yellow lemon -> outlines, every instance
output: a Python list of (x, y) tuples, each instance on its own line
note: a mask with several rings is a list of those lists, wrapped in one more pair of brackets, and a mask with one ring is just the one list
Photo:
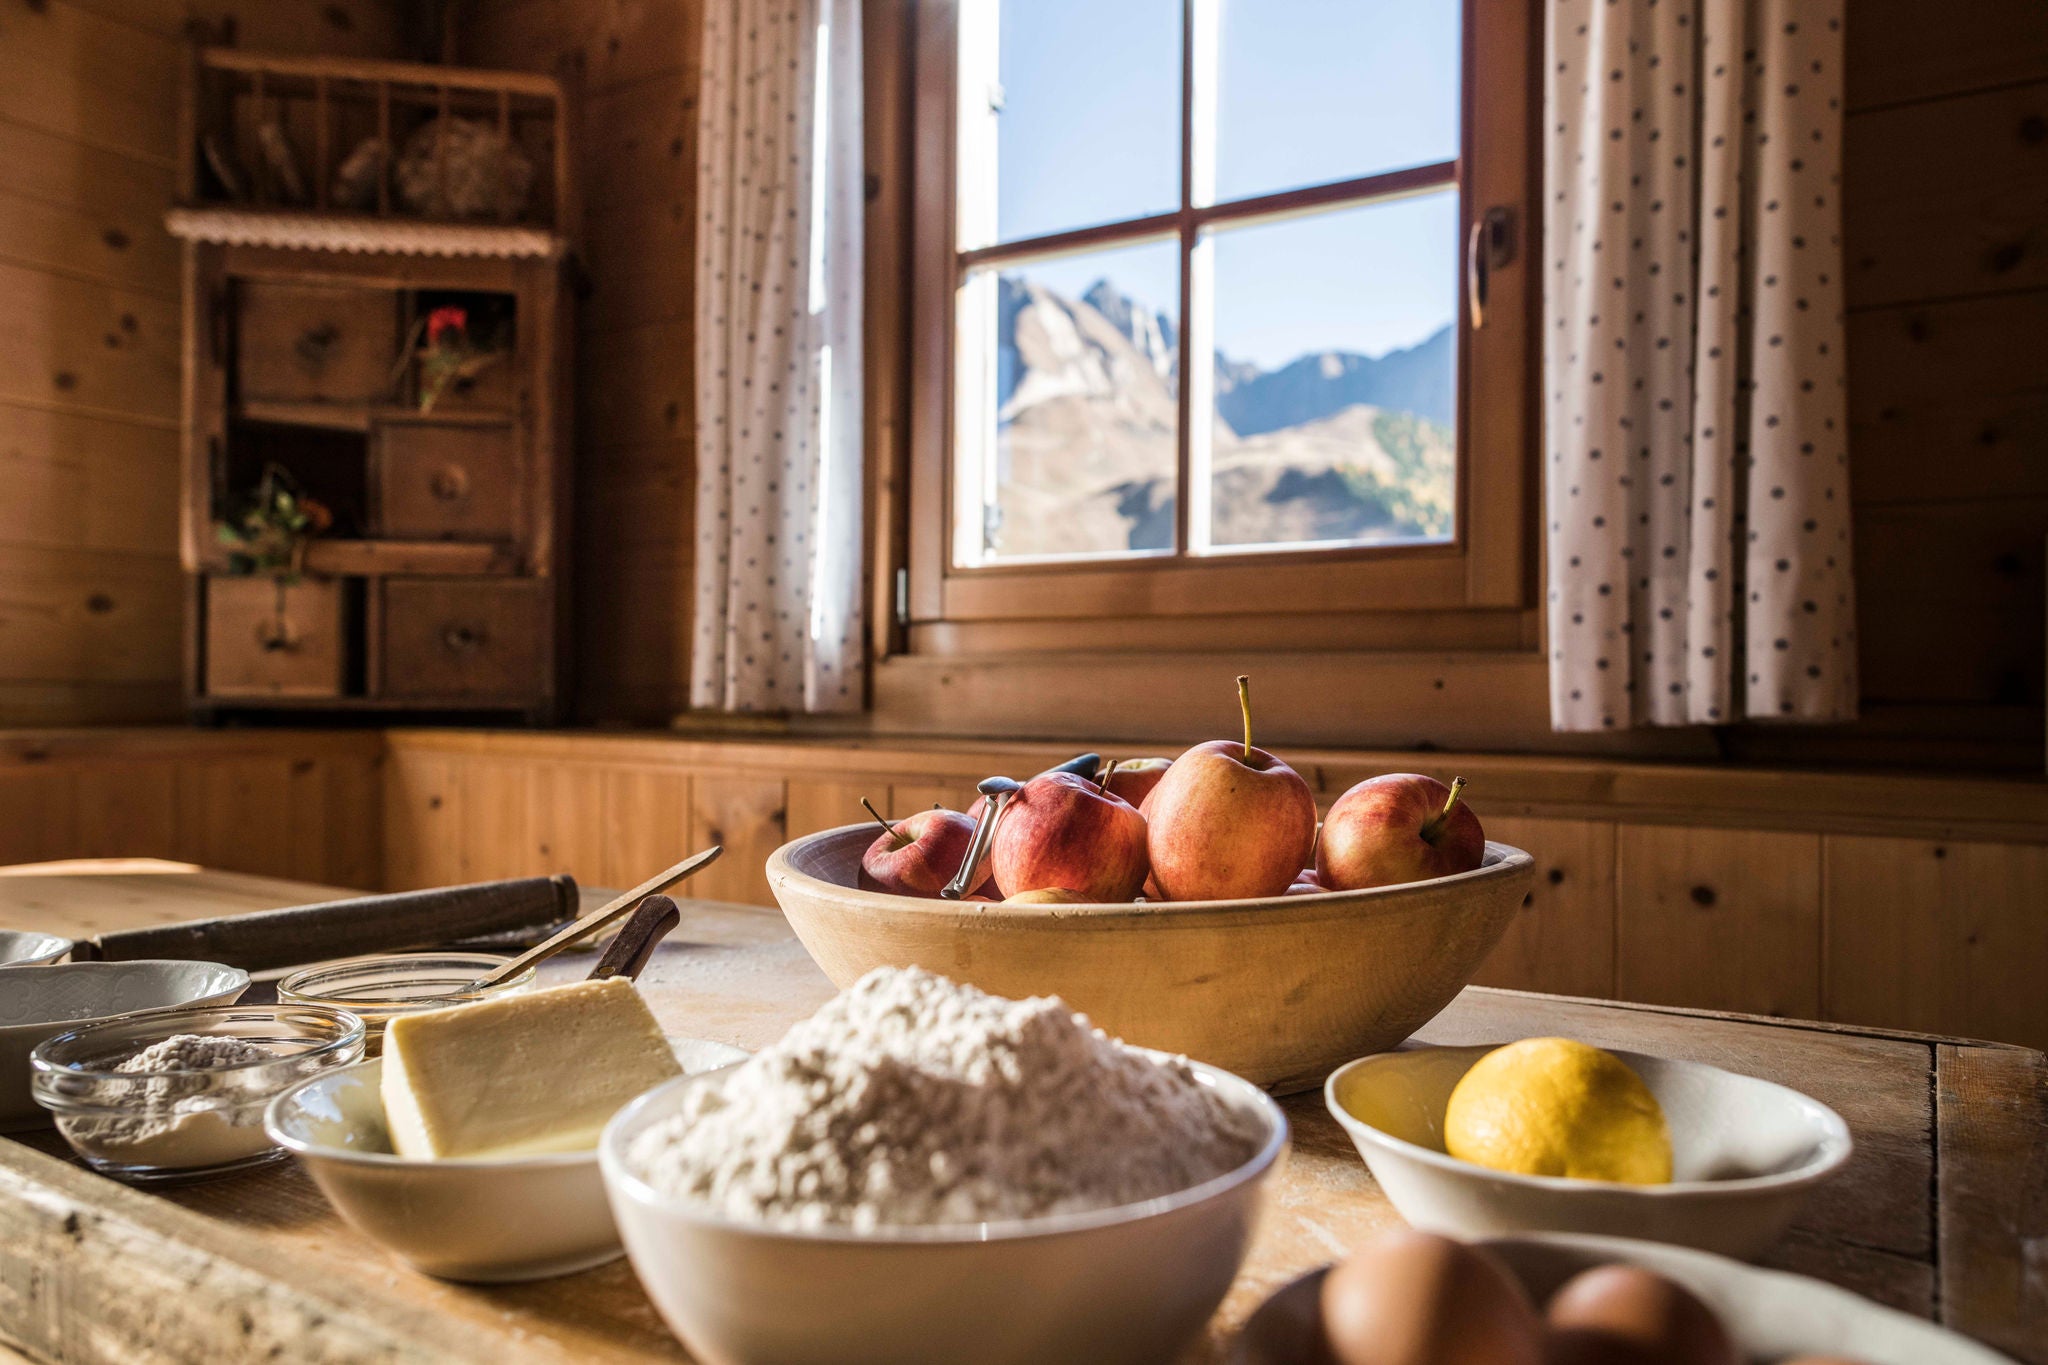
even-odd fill
[(1608, 1052), (1571, 1039), (1530, 1038), (1493, 1050), (1471, 1067), (1449, 1097), (1444, 1123), (1446, 1149), (1454, 1158), (1513, 1173), (1644, 1184), (1662, 1184), (1671, 1180), (1672, 1158), (1668, 1125), (1655, 1097), (1631, 1068)]

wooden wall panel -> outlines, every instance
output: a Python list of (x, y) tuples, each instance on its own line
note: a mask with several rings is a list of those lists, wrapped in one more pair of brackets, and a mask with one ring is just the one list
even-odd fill
[[(605, 862), (600, 871), (601, 881), (587, 883), (624, 891), (697, 851), (691, 842), (690, 778), (686, 774), (655, 769), (605, 769), (604, 775)], [(687, 884), (674, 894), (696, 894), (694, 884)]]
[(570, 874), (582, 885), (603, 886), (609, 866), (606, 849), (606, 773), (591, 764), (542, 764), (531, 771), (528, 781), (528, 841), (539, 872)]
[(585, 228), (582, 252), (590, 283), (579, 332), (576, 628), (583, 662), (576, 706), (585, 719), (661, 721), (687, 709), (694, 496), (693, 330), (697, 48), (701, 16), (699, 0), (481, 0), (467, 15), (462, 41), (466, 60), (549, 71), (565, 67), (580, 73), (585, 109), (578, 138)]
[(1857, 117), (1844, 146), (1846, 280), (1854, 303), (1864, 307), (2048, 285), (2048, 242), (2040, 235), (2048, 205), (2048, 81), (1868, 112)]
[(693, 774), (689, 844), (693, 850), (717, 843), (725, 849), (720, 859), (692, 880), (692, 892), (698, 896), (766, 905), (775, 903), (765, 878), (765, 860), (786, 839), (785, 784), (782, 777), (713, 772)]
[(384, 768), (384, 890), (405, 890), (452, 884), (513, 874), (491, 871), (473, 877), (464, 862), (465, 833), (463, 761), (455, 756), (398, 749), (387, 756)]
[[(170, 718), (180, 711), (182, 579), (174, 553), (180, 404), (179, 252), (160, 222), (172, 195), (184, 40), (196, 26), (256, 48), (369, 56), (395, 55), (400, 23), (398, 0), (39, 0), (0, 12), (0, 317), (0, 724), (117, 723)], [(374, 856), (343, 857), (358, 869)]]
[(178, 777), (179, 818), (178, 823), (180, 859), (204, 866), (288, 878), (294, 866), (291, 761), (280, 758), (243, 758), (179, 768)]
[(2048, 850), (2043, 847), (1830, 835), (1826, 842), (1824, 1011), (1827, 1018), (1920, 1031), (1954, 1033), (2048, 1048), (2048, 1017), (2044, 1017), (2043, 951), (2048, 945)]
[(72, 856), (78, 842), (76, 774), (66, 769), (31, 769), (0, 772), (0, 866), (14, 863), (47, 861)]
[[(173, 764), (157, 762), (91, 767), (76, 773), (76, 843), (70, 856), (178, 858), (182, 850), (178, 832), (180, 810), (178, 771)], [(339, 883), (346, 885), (370, 885), (382, 869), (371, 871), (369, 879)]]
[(1864, 697), (1886, 701), (1992, 703), (2039, 706), (2043, 697), (2044, 637), (2043, 543), (2048, 543), (2048, 500), (2015, 498), (1997, 501), (1878, 506), (1860, 509), (1855, 550), (1859, 597), (1865, 624), (1859, 638)]
[[(787, 784), (785, 831), (787, 838), (794, 839), (870, 818), (859, 804), (862, 797), (876, 800), (876, 791), (888, 792), (886, 785), (875, 787), (856, 782), (824, 782), (793, 778)], [(875, 801), (878, 807), (886, 810), (881, 801)]]
[(1811, 834), (1673, 828), (1623, 824), (1618, 831), (1616, 884), (1618, 888), (1617, 991), (1622, 999), (1811, 1018), (1820, 1007), (1820, 836)]
[(1922, 0), (1857, 0), (1845, 28), (1847, 107), (1852, 111), (2048, 78), (2048, 24), (2043, 24), (2037, 0), (1974, 0), (1960, 5), (1931, 5)]
[(1615, 828), (1612, 823), (1538, 818), (1493, 817), (1484, 821), (1488, 838), (1528, 850), (1537, 860), (1536, 884), (1525, 907), (1473, 979), (1478, 984), (1579, 996), (1613, 997), (1616, 986), (1616, 937)]
[(174, 683), (179, 675), (182, 594), (173, 559), (0, 545), (0, 680), (31, 682), (83, 678), (116, 683)]
[(1960, 301), (1857, 313), (1850, 318), (1848, 342), (1855, 378), (1850, 391), (1850, 447), (1853, 453), (1853, 495), (1858, 505), (2048, 497), (2048, 379), (2037, 348), (2020, 339), (2048, 336), (2048, 290), (2033, 290)]

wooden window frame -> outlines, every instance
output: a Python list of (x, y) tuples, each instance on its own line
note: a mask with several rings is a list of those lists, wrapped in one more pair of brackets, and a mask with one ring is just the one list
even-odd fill
[[(1534, 254), (1537, 163), (1533, 143), (1540, 84), (1537, 14), (1532, 0), (1465, 0), (1462, 144), (1458, 161), (1276, 193), (1214, 207), (1192, 206), (1184, 135), (1181, 207), (1168, 213), (962, 252), (955, 245), (958, 8), (954, 0), (907, 0), (914, 34), (896, 62), (874, 62), (870, 78), (896, 76), (907, 91), (908, 190), (901, 209), (910, 231), (907, 322), (895, 353), (907, 358), (907, 497), (886, 500), (899, 525), (878, 527), (879, 565), (907, 570), (901, 583), (889, 572), (886, 593), (897, 627), (877, 654), (1045, 648), (1072, 622), (1081, 638), (1114, 639), (1119, 624), (1166, 620), (1183, 648), (1242, 643), (1245, 618), (1288, 618), (1296, 629), (1333, 628), (1335, 648), (1414, 647), (1420, 633), (1432, 647), (1530, 648), (1536, 583)], [(1459, 186), (1461, 241), (1470, 242), (1475, 218), (1497, 206), (1510, 213), (1513, 257), (1489, 273), (1486, 326), (1475, 330), (1466, 307), (1469, 265), (1460, 254), (1458, 339), (1458, 479), (1455, 537), (1444, 543), (960, 567), (950, 564), (956, 291), (968, 268), (1026, 252), (1176, 235), (1182, 255), (1181, 317), (1189, 316), (1187, 254), (1196, 232), (1211, 222), (1254, 222), (1445, 183)], [(1184, 481), (1192, 395), (1181, 385), (1179, 457)], [(1416, 613), (1450, 614), (1423, 633), (1401, 619)], [(1183, 129), (1191, 89), (1183, 51)], [(1186, 498), (1180, 498), (1181, 545), (1185, 545)]]

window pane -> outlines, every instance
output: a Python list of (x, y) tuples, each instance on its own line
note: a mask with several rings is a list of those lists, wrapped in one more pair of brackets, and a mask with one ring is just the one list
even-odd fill
[(1218, 57), (1215, 189), (1219, 201), (1454, 159), (1459, 153), (1461, 64), (1460, 0), (1223, 0)]
[[(1181, 0), (1002, 0), (999, 22), (988, 23), (997, 0), (968, 0), (961, 8), (961, 247), (968, 248), (1176, 209), (1180, 201)], [(996, 30), (977, 39), (977, 28)]]
[(1170, 240), (977, 271), (962, 289), (956, 427), (954, 562), (965, 565), (1029, 558), (1124, 555), (1172, 551), (1174, 537), (1178, 418), (1178, 247)]
[(1444, 540), (1454, 529), (1457, 261), (1457, 194), (1449, 190), (1250, 227), (1216, 230), (1204, 239), (1212, 276), (1215, 397), (1208, 452), (1207, 547), (1222, 550), (1337, 543), (1364, 544)]

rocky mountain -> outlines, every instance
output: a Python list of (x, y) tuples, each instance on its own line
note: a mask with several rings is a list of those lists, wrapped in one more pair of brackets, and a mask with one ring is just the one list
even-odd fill
[[(998, 323), (999, 493), (987, 532), (1003, 557), (1167, 549), (1173, 536), (1178, 335), (1171, 318), (1099, 280), (1077, 300), (1007, 275), (1001, 282)], [(1336, 351), (1306, 355), (1272, 372), (1219, 354), (1216, 365), (1218, 423), (1212, 438), (1212, 542), (1220, 546), (1432, 538), (1450, 533), (1453, 487), (1451, 328), (1413, 347), (1376, 358)]]

